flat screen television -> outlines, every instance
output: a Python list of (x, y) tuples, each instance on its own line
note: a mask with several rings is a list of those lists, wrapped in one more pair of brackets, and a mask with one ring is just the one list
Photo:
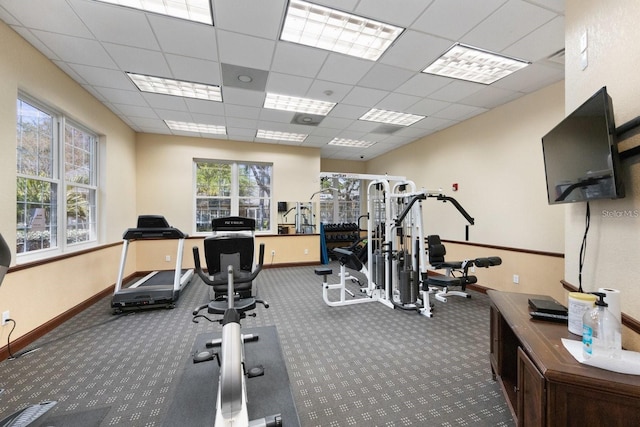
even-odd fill
[(624, 188), (621, 179), (612, 101), (605, 87), (603, 87), (563, 120), (542, 138), (542, 143), (549, 205), (602, 199), (615, 199), (624, 197)]

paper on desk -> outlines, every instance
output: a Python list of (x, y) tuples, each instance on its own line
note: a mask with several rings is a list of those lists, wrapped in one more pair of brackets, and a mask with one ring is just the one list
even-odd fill
[(579, 362), (588, 365), (607, 370), (625, 374), (640, 375), (640, 353), (631, 351), (621, 350), (621, 359), (615, 359), (598, 356), (593, 356), (586, 360), (583, 355), (582, 342), (563, 338), (562, 342), (564, 346), (575, 359)]

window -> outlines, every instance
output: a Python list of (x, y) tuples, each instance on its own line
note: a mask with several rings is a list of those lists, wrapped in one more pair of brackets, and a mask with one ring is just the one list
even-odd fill
[(361, 186), (361, 179), (330, 177), (322, 177), (321, 182), (321, 190), (327, 190), (320, 193), (320, 217), (322, 223), (354, 223), (358, 224), (358, 220), (361, 213), (361, 208), (360, 204), (361, 198), (360, 192)]
[(62, 115), (24, 96), (20, 96), (17, 102), (17, 198), (16, 203), (17, 233), (16, 250), (19, 255), (47, 250), (62, 252), (71, 246), (96, 240), (96, 199), (97, 191), (96, 154), (98, 139), (96, 135), (67, 119)]
[(196, 232), (206, 232), (211, 231), (211, 219), (228, 216), (239, 216), (251, 218), (256, 220), (256, 231), (271, 231), (271, 186), (272, 164), (252, 163), (228, 162), (209, 160), (195, 160), (195, 216)]

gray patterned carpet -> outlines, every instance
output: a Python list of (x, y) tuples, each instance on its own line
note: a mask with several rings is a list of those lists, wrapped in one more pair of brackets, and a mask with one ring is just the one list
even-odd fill
[[(258, 277), (259, 296), (272, 304), (269, 309), (257, 308), (257, 317), (242, 321), (245, 328), (276, 325), (301, 426), (510, 426), (514, 424), (498, 384), (491, 379), (489, 360), (489, 304), (486, 295), (472, 292), (472, 299), (450, 297), (447, 303), (435, 302), (434, 317), (428, 318), (409, 312), (391, 309), (379, 303), (358, 304), (346, 307), (327, 307), (322, 300), (321, 277), (314, 275), (314, 267), (266, 269)], [(160, 427), (164, 424), (197, 335), (205, 332), (221, 330), (218, 324), (191, 322), (191, 309), (207, 300), (208, 290), (200, 281), (194, 281), (183, 294), (175, 309), (147, 311), (112, 317), (108, 299), (104, 299), (53, 331), (31, 346), (39, 350), (0, 364), (0, 387), (6, 390), (0, 397), (0, 419), (30, 404), (52, 399), (58, 402), (47, 414), (48, 418), (62, 420), (56, 425)], [(329, 278), (331, 283), (337, 283), (338, 264), (333, 264), (334, 275)]]

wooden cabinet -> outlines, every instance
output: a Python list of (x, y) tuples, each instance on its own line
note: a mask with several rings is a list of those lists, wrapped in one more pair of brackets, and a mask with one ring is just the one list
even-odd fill
[(626, 375), (591, 367), (578, 363), (563, 346), (561, 338), (580, 340), (578, 336), (571, 334), (565, 324), (534, 320), (529, 315), (528, 298), (542, 296), (494, 291), (487, 291), (491, 300), (490, 319), (490, 360), (492, 373), (501, 386), (517, 426), (640, 426), (640, 376)]

